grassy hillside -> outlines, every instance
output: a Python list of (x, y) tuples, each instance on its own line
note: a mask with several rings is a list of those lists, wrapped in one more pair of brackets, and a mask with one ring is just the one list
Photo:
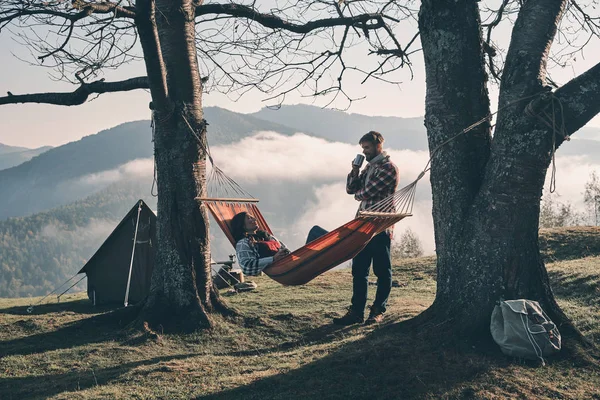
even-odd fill
[[(351, 292), (351, 273), (347, 270), (330, 272), (301, 287), (283, 287), (265, 277), (254, 278), (259, 288), (253, 292), (231, 295), (224, 289), (227, 301), (241, 311), (245, 318), (224, 321), (213, 331), (186, 335), (137, 333), (124, 327), (124, 314), (112, 314), (106, 309), (92, 308), (82, 294), (69, 295), (65, 302), (38, 306), (28, 315), (26, 309), (31, 300), (22, 299), (0, 300), (0, 399), (96, 399), (101, 398), (228, 399), (440, 399), (587, 399), (600, 398), (600, 368), (595, 364), (576, 362), (558, 356), (548, 359), (547, 367), (503, 356), (496, 348), (457, 349), (427, 342), (416, 332), (410, 331), (403, 322), (427, 308), (435, 296), (435, 259), (395, 260), (394, 275), (400, 286), (393, 288), (386, 322), (379, 326), (336, 327), (330, 324), (330, 319), (348, 305)], [(548, 267), (558, 300), (586, 336), (600, 346), (600, 307), (596, 300), (600, 287), (600, 257), (591, 257), (552, 262)]]

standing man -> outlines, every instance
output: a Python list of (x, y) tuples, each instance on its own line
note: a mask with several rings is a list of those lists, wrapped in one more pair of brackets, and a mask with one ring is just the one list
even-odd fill
[[(359, 254), (352, 260), (353, 294), (350, 307), (344, 316), (333, 319), (334, 324), (345, 325), (360, 323), (364, 322), (364, 311), (367, 301), (368, 279), (370, 266), (372, 261), (374, 273), (378, 277), (376, 296), (365, 324), (369, 324), (381, 322), (386, 311), (386, 306), (392, 285), (392, 276), (390, 248), (393, 226), (375, 236)], [(347, 194), (353, 194), (356, 200), (360, 202), (359, 211), (364, 210), (395, 192), (398, 182), (398, 170), (396, 165), (390, 161), (390, 157), (383, 151), (382, 146), (384, 139), (380, 133), (372, 131), (363, 136), (359, 141), (368, 164), (359, 175), (359, 166), (352, 165), (352, 169), (347, 178)]]

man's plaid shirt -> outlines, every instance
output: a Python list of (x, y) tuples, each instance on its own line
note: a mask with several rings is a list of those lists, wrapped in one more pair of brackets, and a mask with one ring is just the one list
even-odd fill
[[(373, 164), (369, 163), (356, 178), (348, 174), (346, 190), (348, 194), (354, 194), (355, 199), (361, 202), (358, 210), (364, 210), (394, 193), (397, 187), (399, 179), (398, 167), (390, 160), (389, 156), (385, 156), (382, 161)], [(386, 231), (391, 235), (393, 226)], [(369, 169), (373, 170), (369, 175)], [(367, 175), (370, 176), (367, 182)]]
[[(257, 248), (251, 239), (247, 238), (243, 238), (236, 243), (236, 250), (237, 260), (240, 267), (245, 275), (254, 276), (259, 275), (262, 270), (273, 263), (273, 258), (272, 256), (260, 258)], [(269, 240), (277, 240), (274, 236), (269, 235)], [(284, 244), (280, 242), (282, 248), (286, 248)]]

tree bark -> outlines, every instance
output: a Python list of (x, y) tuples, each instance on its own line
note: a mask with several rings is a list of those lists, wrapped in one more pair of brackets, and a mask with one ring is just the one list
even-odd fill
[(210, 244), (208, 232), (208, 215), (205, 207), (197, 203), (193, 198), (204, 195), (206, 178), (205, 125), (201, 103), (202, 88), (196, 56), (194, 37), (194, 4), (188, 0), (175, 2), (163, 0), (156, 2), (156, 7), (162, 11), (156, 15), (150, 7), (147, 13), (149, 24), (138, 31), (146, 33), (142, 40), (155, 111), (155, 155), (158, 195), (158, 213), (157, 228), (158, 244), (157, 257), (149, 296), (141, 315), (141, 319), (168, 330), (188, 331), (212, 326), (211, 312), (228, 313), (228, 309), (222, 302), (212, 283), (210, 264)]
[(427, 0), (422, 3), (419, 20), (425, 60), (427, 81), (426, 118), (430, 150), (433, 154), (431, 176), (438, 273), (436, 300), (422, 318), (448, 322), (452, 329), (472, 338), (489, 337), (489, 323), (492, 310), (498, 300), (525, 298), (539, 301), (552, 317), (569, 332), (576, 332), (555, 301), (538, 245), (538, 229), (540, 202), (546, 174), (551, 158), (554, 132), (525, 110), (536, 94), (544, 91), (546, 58), (564, 7), (564, 0), (550, 2), (531, 0), (525, 3), (516, 22), (503, 76), (500, 98), (501, 107), (493, 139), (489, 136), (490, 126), (486, 125), (443, 144), (446, 140), (489, 113), (489, 108), (479, 16), (476, 2)]
[(450, 304), (462, 282), (460, 270), (467, 266), (458, 263), (462, 249), (456, 245), (464, 239), (464, 222), (482, 183), (484, 168), (489, 158), (491, 137), (489, 122), (484, 123), (466, 135), (458, 135), (463, 129), (489, 114), (489, 100), (486, 85), (487, 76), (484, 70), (482, 43), (479, 21), (479, 13), (476, 3), (468, 0), (452, 1), (427, 0), (422, 2), (419, 16), (419, 25), (424, 53), (427, 82), (425, 124), (427, 128), (430, 152), (433, 156), (430, 177), (432, 188), (433, 208), (438, 274), (437, 295), (438, 303)]

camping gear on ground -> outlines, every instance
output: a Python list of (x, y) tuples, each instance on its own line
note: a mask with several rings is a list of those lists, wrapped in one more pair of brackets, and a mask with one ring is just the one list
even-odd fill
[(255, 290), (257, 288), (257, 284), (255, 282), (251, 281), (247, 281), (245, 282), (241, 282), (234, 285), (234, 288), (236, 292), (241, 293)]
[(530, 300), (520, 299), (514, 300), (501, 301), (495, 307), (492, 313), (490, 328), (493, 339), (500, 347), (503, 353), (507, 355), (529, 359), (540, 359), (544, 365), (544, 357), (556, 353), (561, 349), (561, 336), (556, 326), (548, 317), (542, 309), (538, 302)]
[(77, 274), (86, 273), (88, 280), (88, 296), (94, 305), (98, 304), (122, 302), (126, 306), (130, 303), (137, 303), (145, 299), (149, 291), (151, 278), (155, 260), (156, 242), (156, 214), (140, 199), (126, 215), (96, 252)]
[(211, 266), (214, 265), (221, 265), (214, 277), (213, 282), (218, 289), (223, 289), (228, 287), (233, 288), (235, 284), (242, 283), (244, 282), (244, 277), (243, 272), (239, 268), (235, 270), (233, 266), (235, 263), (235, 255), (230, 255), (228, 261), (221, 261), (211, 262)]

